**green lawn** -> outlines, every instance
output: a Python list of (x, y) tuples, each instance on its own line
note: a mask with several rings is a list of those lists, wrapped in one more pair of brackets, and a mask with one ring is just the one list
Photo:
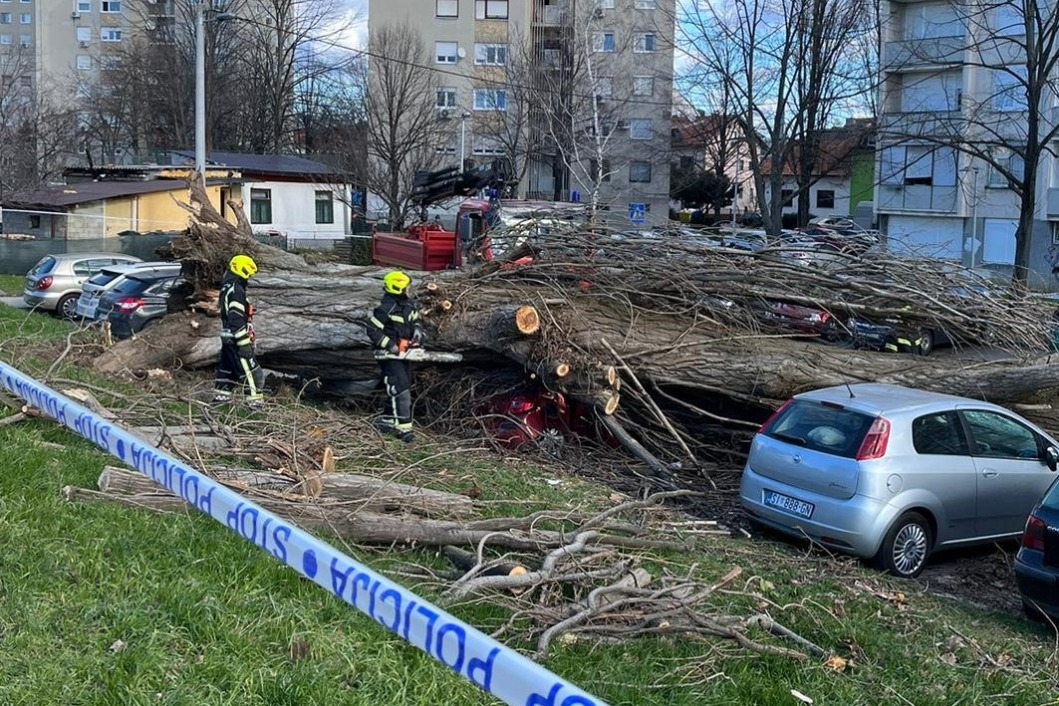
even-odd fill
[(0, 296), (18, 296), (21, 294), (25, 278), (21, 276), (11, 275), (0, 275)]
[[(106, 505), (70, 505), (59, 498), (64, 484), (92, 487), (107, 457), (86, 442), (43, 419), (0, 428), (0, 670), (0, 704), (7, 706), (166, 704), (194, 706), (445, 704), (451, 706), (492, 703), (474, 688), (371, 621), (204, 516), (155, 515)], [(649, 568), (716, 581), (735, 565), (743, 569), (741, 578), (711, 600), (717, 614), (747, 615), (762, 612), (853, 663), (842, 673), (820, 663), (751, 653), (728, 640), (657, 636), (619, 645), (558, 641), (545, 665), (614, 705), (795, 704), (794, 689), (821, 704), (1058, 704), (1056, 635), (1016, 618), (984, 612), (927, 594), (918, 584), (889, 580), (853, 562), (810, 553), (788, 543), (710, 536), (695, 553), (646, 557)], [(542, 484), (542, 470), (528, 462), (502, 466), (499, 457), (475, 456), (460, 467), (475, 476), (486, 500), (558, 503), (567, 491)], [(0, 308), (0, 358), (11, 363), (34, 342), (38, 357), (21, 359), (22, 367), (43, 369), (49, 348), (58, 352), (69, 328), (55, 320)], [(396, 443), (389, 449), (401, 464), (415, 461), (424, 478), (436, 478), (453, 465), (441, 440), (409, 450)], [(385, 573), (403, 563), (432, 561), (428, 552), (346, 550)], [(494, 606), (462, 604), (450, 608), (460, 617), (490, 632), (508, 618)], [(607, 502), (609, 490), (565, 476), (579, 502)], [(530, 648), (514, 631), (504, 639), (515, 647)], [(417, 588), (430, 599), (443, 599), (428, 585)], [(751, 633), (759, 641), (779, 646), (777, 639)]]

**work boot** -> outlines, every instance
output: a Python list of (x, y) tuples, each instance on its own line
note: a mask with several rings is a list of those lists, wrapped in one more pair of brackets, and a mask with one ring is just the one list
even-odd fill
[(210, 404), (215, 405), (227, 404), (231, 402), (231, 395), (226, 393), (218, 393), (210, 400)]
[(401, 431), (396, 433), (397, 437), (403, 442), (407, 444), (414, 443), (415, 439), (415, 434), (411, 431)]
[(249, 410), (254, 411), (262, 411), (266, 408), (266, 404), (264, 400), (260, 399), (252, 399), (247, 401), (247, 406)]

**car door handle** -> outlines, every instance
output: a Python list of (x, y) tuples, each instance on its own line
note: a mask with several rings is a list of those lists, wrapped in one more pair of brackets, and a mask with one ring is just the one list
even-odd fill
[(1000, 474), (996, 470), (990, 469), (983, 469), (982, 476), (986, 478), (993, 478), (998, 476)]

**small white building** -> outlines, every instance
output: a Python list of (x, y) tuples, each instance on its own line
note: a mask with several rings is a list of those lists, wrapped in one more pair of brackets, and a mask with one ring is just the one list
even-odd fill
[[(241, 176), (241, 183), (230, 188), (237, 193), (222, 194), (222, 216), (225, 212), (227, 199), (232, 196), (240, 198), (255, 234), (285, 236), (289, 244), (327, 245), (350, 234), (355, 209), (361, 201), (349, 176), (326, 164), (298, 156), (248, 154), (224, 152), (210, 152), (207, 157), (207, 165), (212, 170), (228, 167)], [(183, 164), (194, 159), (193, 152), (171, 152), (172, 164)]]

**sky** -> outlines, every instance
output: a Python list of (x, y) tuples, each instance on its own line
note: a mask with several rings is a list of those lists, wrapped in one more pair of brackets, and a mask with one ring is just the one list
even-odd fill
[(367, 43), (367, 10), (368, 0), (342, 0), (348, 9), (348, 17), (354, 17), (358, 20), (348, 29), (344, 31), (336, 41), (341, 44), (353, 48), (365, 48)]

